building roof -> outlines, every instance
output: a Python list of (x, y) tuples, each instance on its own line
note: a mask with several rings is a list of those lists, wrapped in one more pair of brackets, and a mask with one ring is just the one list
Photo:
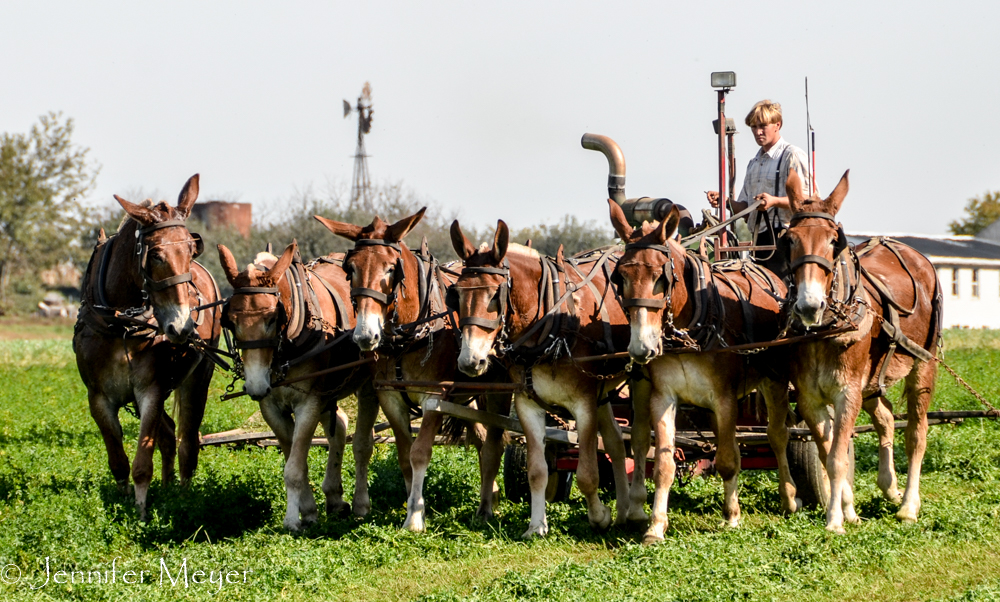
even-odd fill
[[(913, 248), (930, 258), (952, 258), (962, 260), (995, 260), (1000, 261), (1000, 243), (969, 236), (944, 236), (901, 234), (881, 234), (888, 236)], [(848, 239), (851, 244), (857, 244), (877, 235), (873, 233), (848, 234)]]

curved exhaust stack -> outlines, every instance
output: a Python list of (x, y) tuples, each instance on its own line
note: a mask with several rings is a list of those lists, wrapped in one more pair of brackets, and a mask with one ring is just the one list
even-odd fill
[(629, 223), (635, 227), (641, 226), (644, 221), (652, 222), (662, 220), (669, 212), (673, 204), (669, 199), (644, 197), (633, 199), (625, 199), (625, 175), (626, 171), (624, 155), (617, 143), (609, 137), (601, 135), (586, 133), (581, 140), (583, 148), (600, 152), (605, 155), (609, 164), (608, 191), (609, 197), (621, 206)]
[(626, 202), (625, 191), (625, 179), (626, 169), (624, 156), (619, 146), (610, 137), (585, 132), (581, 140), (583, 148), (600, 152), (605, 155), (609, 163), (608, 192), (610, 198), (621, 206)]

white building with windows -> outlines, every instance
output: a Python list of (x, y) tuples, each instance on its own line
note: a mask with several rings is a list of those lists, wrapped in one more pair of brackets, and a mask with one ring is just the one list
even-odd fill
[(1000, 241), (994, 241), (981, 237), (966, 236), (852, 233), (847, 236), (853, 245), (875, 236), (882, 235), (890, 237), (912, 247), (927, 256), (936, 269), (941, 283), (944, 302), (943, 323), (944, 328), (1000, 328)]

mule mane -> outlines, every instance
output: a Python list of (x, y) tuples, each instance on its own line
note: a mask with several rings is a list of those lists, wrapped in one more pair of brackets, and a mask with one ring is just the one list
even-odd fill
[[(136, 204), (139, 206), (145, 208), (154, 208), (165, 216), (161, 219), (170, 219), (171, 211), (169, 205), (164, 201), (160, 201), (159, 203), (155, 203), (150, 197)], [(126, 213), (122, 218), (117, 229), (118, 234), (123, 233), (130, 222), (134, 222), (134, 220)]]
[[(514, 254), (536, 259), (541, 257), (540, 256), (539, 252), (535, 249), (516, 243), (509, 243), (507, 251), (508, 254)], [(488, 251), (488, 246), (485, 250)]]
[(818, 212), (827, 213), (833, 215), (831, 208), (832, 203), (827, 199), (820, 199), (816, 197), (811, 197), (800, 202), (800, 207), (794, 210), (795, 213), (810, 212)]

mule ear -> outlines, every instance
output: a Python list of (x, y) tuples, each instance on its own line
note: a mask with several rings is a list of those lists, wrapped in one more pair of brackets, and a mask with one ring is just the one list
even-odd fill
[(134, 204), (114, 194), (116, 200), (130, 217), (144, 226), (151, 225), (157, 221), (157, 215), (149, 208)]
[(330, 231), (336, 235), (340, 236), (352, 241), (356, 241), (362, 231), (362, 227), (347, 223), (331, 220), (317, 215), (313, 217), (317, 220)]
[(805, 198), (802, 193), (803, 183), (797, 172), (793, 169), (789, 169), (788, 177), (785, 184), (786, 194), (789, 201), (789, 205), (793, 213), (798, 213), (803, 211)]
[(427, 207), (423, 207), (414, 215), (401, 219), (387, 228), (385, 236), (387, 240), (394, 242), (401, 241), (420, 221), (423, 217)]
[(677, 232), (680, 220), (680, 213), (676, 206), (672, 206), (668, 213), (660, 223), (656, 230), (656, 236), (660, 244), (665, 244), (667, 240), (672, 239)]
[(472, 256), (475, 252), (475, 248), (470, 242), (461, 230), (458, 219), (452, 222), (450, 230), (451, 239), (453, 247), (458, 255), (463, 261)]
[(235, 280), (240, 272), (236, 261), (230, 250), (225, 246), (219, 243), (217, 247), (219, 254), (220, 262), (227, 279), (231, 285), (235, 286)]
[(98, 238), (97, 240), (98, 244), (104, 244), (108, 239), (105, 231), (103, 227), (99, 229)]
[(839, 182), (829, 197), (828, 197), (826, 202), (831, 215), (836, 215), (841, 207), (849, 188), (848, 180), (849, 170), (846, 170)]
[(177, 208), (184, 217), (186, 219), (190, 214), (191, 209), (197, 200), (199, 193), (200, 174), (195, 174), (188, 179), (179, 195)]
[(624, 241), (628, 241), (633, 233), (634, 229), (631, 225), (629, 225), (622, 209), (614, 200), (608, 199), (610, 211), (611, 222), (620, 239)]
[(509, 230), (507, 224), (502, 220), (498, 220), (497, 227), (494, 238), (493, 246), (491, 250), (495, 262), (500, 263), (506, 255), (509, 244)]
[(297, 241), (293, 241), (285, 250), (271, 269), (268, 270), (268, 274), (272, 274), (272, 282), (277, 283), (283, 278), (285, 273), (290, 266), (297, 250)]
[(564, 245), (560, 244), (557, 250), (556, 257), (556, 264), (560, 269), (564, 269), (565, 265)]

